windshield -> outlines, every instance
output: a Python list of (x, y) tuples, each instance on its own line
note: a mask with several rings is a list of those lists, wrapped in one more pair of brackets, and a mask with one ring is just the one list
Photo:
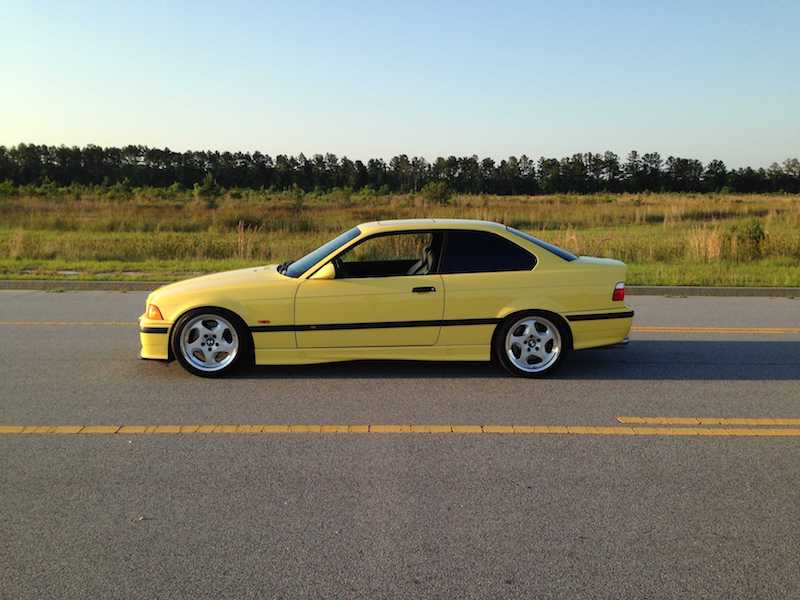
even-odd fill
[(350, 241), (356, 238), (361, 233), (359, 229), (355, 227), (323, 245), (301, 258), (289, 264), (284, 263), (278, 268), (281, 273), (290, 277), (297, 278), (318, 262)]
[(513, 234), (523, 238), (567, 261), (572, 261), (577, 259), (577, 256), (552, 244), (545, 242), (522, 231), (506, 226), (507, 230)]

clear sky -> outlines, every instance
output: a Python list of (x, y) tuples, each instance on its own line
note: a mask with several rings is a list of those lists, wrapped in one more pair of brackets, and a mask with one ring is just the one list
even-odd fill
[(23, 1), (0, 0), (0, 144), (34, 143), (122, 145), (133, 143), (176, 149), (259, 150), (268, 154), (329, 152), (361, 159), (405, 154), (426, 156), (475, 154), (499, 158), (514, 154), (561, 157), (575, 152), (613, 150), (624, 156), (630, 148), (709, 160), (720, 157), (730, 166), (764, 166), (800, 153), (800, 1), (750, 1), (518, 2), (271, 2)]

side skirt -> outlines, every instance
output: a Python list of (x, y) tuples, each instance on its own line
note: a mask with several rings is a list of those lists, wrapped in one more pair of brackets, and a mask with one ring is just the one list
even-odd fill
[(257, 365), (275, 365), (314, 364), (358, 360), (408, 360), (431, 361), (490, 361), (490, 350), (488, 344), (479, 345), (447, 346), (364, 347), (288, 349), (255, 349), (255, 361)]

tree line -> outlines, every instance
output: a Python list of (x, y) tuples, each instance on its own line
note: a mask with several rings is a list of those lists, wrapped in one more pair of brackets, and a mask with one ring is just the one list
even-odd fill
[(259, 152), (175, 151), (132, 144), (121, 148), (92, 145), (77, 147), (20, 144), (12, 147), (0, 146), (0, 180), (16, 186), (52, 183), (60, 186), (79, 185), (116, 185), (188, 188), (208, 182), (225, 188), (328, 190), (336, 188), (371, 189), (381, 192), (417, 192), (428, 184), (436, 184), (456, 193), (519, 194), (620, 192), (713, 192), (728, 191), (738, 193), (778, 192), (800, 193), (800, 160), (788, 159), (764, 169), (747, 167), (729, 170), (721, 160), (712, 160), (706, 164), (695, 159), (670, 156), (665, 159), (655, 152), (640, 154), (633, 150), (622, 160), (614, 152), (576, 154), (559, 159), (542, 157), (536, 160), (524, 155), (497, 161), (476, 156), (440, 157), (431, 162), (421, 157), (395, 156), (388, 161), (378, 158), (361, 161), (329, 154), (268, 156)]

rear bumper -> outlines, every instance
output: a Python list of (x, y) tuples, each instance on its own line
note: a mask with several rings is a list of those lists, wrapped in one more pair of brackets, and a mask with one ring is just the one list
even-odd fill
[(577, 350), (596, 347), (609, 346), (626, 342), (630, 332), (633, 320), (633, 310), (628, 309), (621, 311), (572, 315), (567, 316), (573, 337), (573, 348)]
[(141, 348), (140, 353), (140, 357), (144, 359), (169, 360), (169, 338), (170, 324), (160, 321), (153, 321), (146, 319), (143, 314), (139, 321), (140, 334), (139, 332)]
[(626, 337), (623, 341), (612, 344), (611, 345), (595, 347), (589, 349), (623, 349), (627, 348), (630, 342), (629, 338)]

